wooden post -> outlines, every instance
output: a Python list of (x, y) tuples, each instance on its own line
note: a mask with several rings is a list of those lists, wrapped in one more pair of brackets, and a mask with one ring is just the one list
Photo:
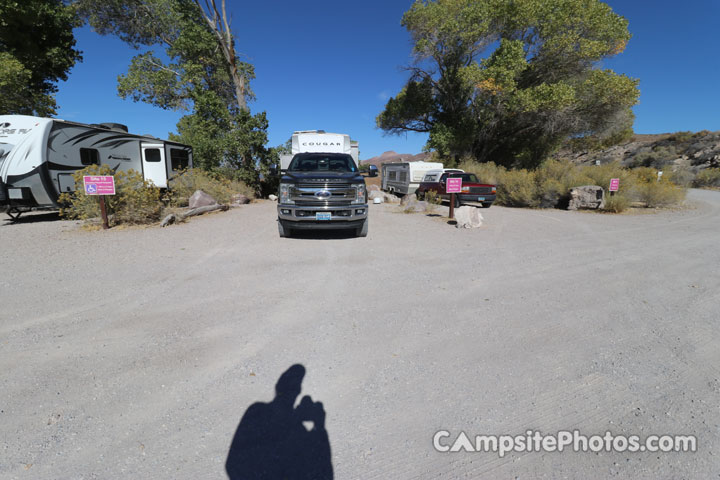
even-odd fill
[(99, 199), (102, 218), (103, 223), (102, 224), (102, 228), (105, 229), (109, 229), (108, 217), (107, 216), (105, 200), (105, 195), (98, 195)]
[(454, 211), (455, 197), (455, 193), (451, 193), (450, 196), (449, 218), (450, 220), (454, 219)]

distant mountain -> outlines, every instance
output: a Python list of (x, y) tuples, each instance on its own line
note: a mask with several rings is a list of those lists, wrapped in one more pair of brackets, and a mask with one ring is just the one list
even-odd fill
[(381, 164), (386, 163), (408, 162), (423, 161), (427, 160), (430, 154), (426, 152), (417, 154), (399, 154), (393, 151), (387, 151), (379, 156), (373, 157), (369, 159), (361, 161), (361, 164), (371, 164), (380, 167)]

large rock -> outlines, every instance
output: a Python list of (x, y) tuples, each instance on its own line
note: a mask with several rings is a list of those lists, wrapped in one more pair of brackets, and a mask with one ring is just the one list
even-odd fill
[(399, 203), (400, 199), (396, 196), (388, 193), (376, 190), (372, 190), (374, 191), (369, 191), (368, 196), (368, 200), (375, 200), (375, 198), (382, 198), (384, 203)]
[(454, 209), (454, 215), (456, 222), (456, 228), (477, 228), (482, 226), (483, 218), (478, 208), (471, 206), (462, 206)]
[(602, 209), (605, 205), (605, 197), (604, 190), (601, 186), (588, 185), (572, 188), (570, 191), (570, 198), (567, 210), (590, 209)]
[(425, 201), (419, 201), (414, 195), (410, 196), (411, 195), (407, 195), (402, 199), (406, 202), (404, 204), (400, 203), (405, 206), (404, 211), (407, 212), (423, 212), (427, 211), (429, 203)]
[(370, 192), (375, 191), (379, 191), (381, 190), (379, 186), (374, 184), (367, 186), (367, 190)]
[(242, 205), (250, 203), (250, 198), (242, 194), (236, 194), (231, 197), (231, 204), (236, 205)]
[(372, 190), (368, 192), (368, 197), (370, 200), (374, 200), (376, 198), (383, 198), (384, 196), (384, 192), (377, 190)]
[(196, 190), (193, 194), (189, 199), (189, 208), (192, 209), (205, 206), (216, 205), (217, 201), (213, 197), (201, 190)]
[(393, 194), (388, 193), (384, 192), (384, 201), (387, 203), (391, 203), (396, 204), (400, 203), (400, 198)]

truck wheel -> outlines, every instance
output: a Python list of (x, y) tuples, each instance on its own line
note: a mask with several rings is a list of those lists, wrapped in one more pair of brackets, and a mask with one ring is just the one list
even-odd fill
[(284, 238), (287, 237), (291, 237), (292, 235), (292, 229), (281, 221), (282, 220), (278, 220), (278, 228), (279, 236)]
[(459, 208), (461, 205), (460, 199), (458, 194), (456, 194), (455, 197), (455, 203), (454, 207), (457, 208)]
[(366, 237), (368, 233), (368, 230), (369, 220), (366, 218), (363, 223), (362, 226), (357, 229), (356, 234), (357, 237)]
[(424, 193), (423, 193), (418, 190), (416, 192), (416, 196), (417, 200), (422, 201), (424, 198)]

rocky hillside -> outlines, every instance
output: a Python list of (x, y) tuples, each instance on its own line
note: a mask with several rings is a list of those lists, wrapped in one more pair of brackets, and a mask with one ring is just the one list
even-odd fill
[(604, 150), (592, 152), (573, 152), (569, 150), (561, 150), (554, 156), (561, 159), (568, 159), (578, 164), (594, 164), (597, 160), (602, 164), (614, 161), (620, 161), (624, 166), (631, 167), (647, 166), (659, 169), (668, 168), (686, 167), (696, 171), (704, 168), (720, 166), (720, 132), (701, 131), (696, 133), (686, 132), (681, 132), (669, 134), (645, 135), (635, 135), (630, 142), (614, 146)]

